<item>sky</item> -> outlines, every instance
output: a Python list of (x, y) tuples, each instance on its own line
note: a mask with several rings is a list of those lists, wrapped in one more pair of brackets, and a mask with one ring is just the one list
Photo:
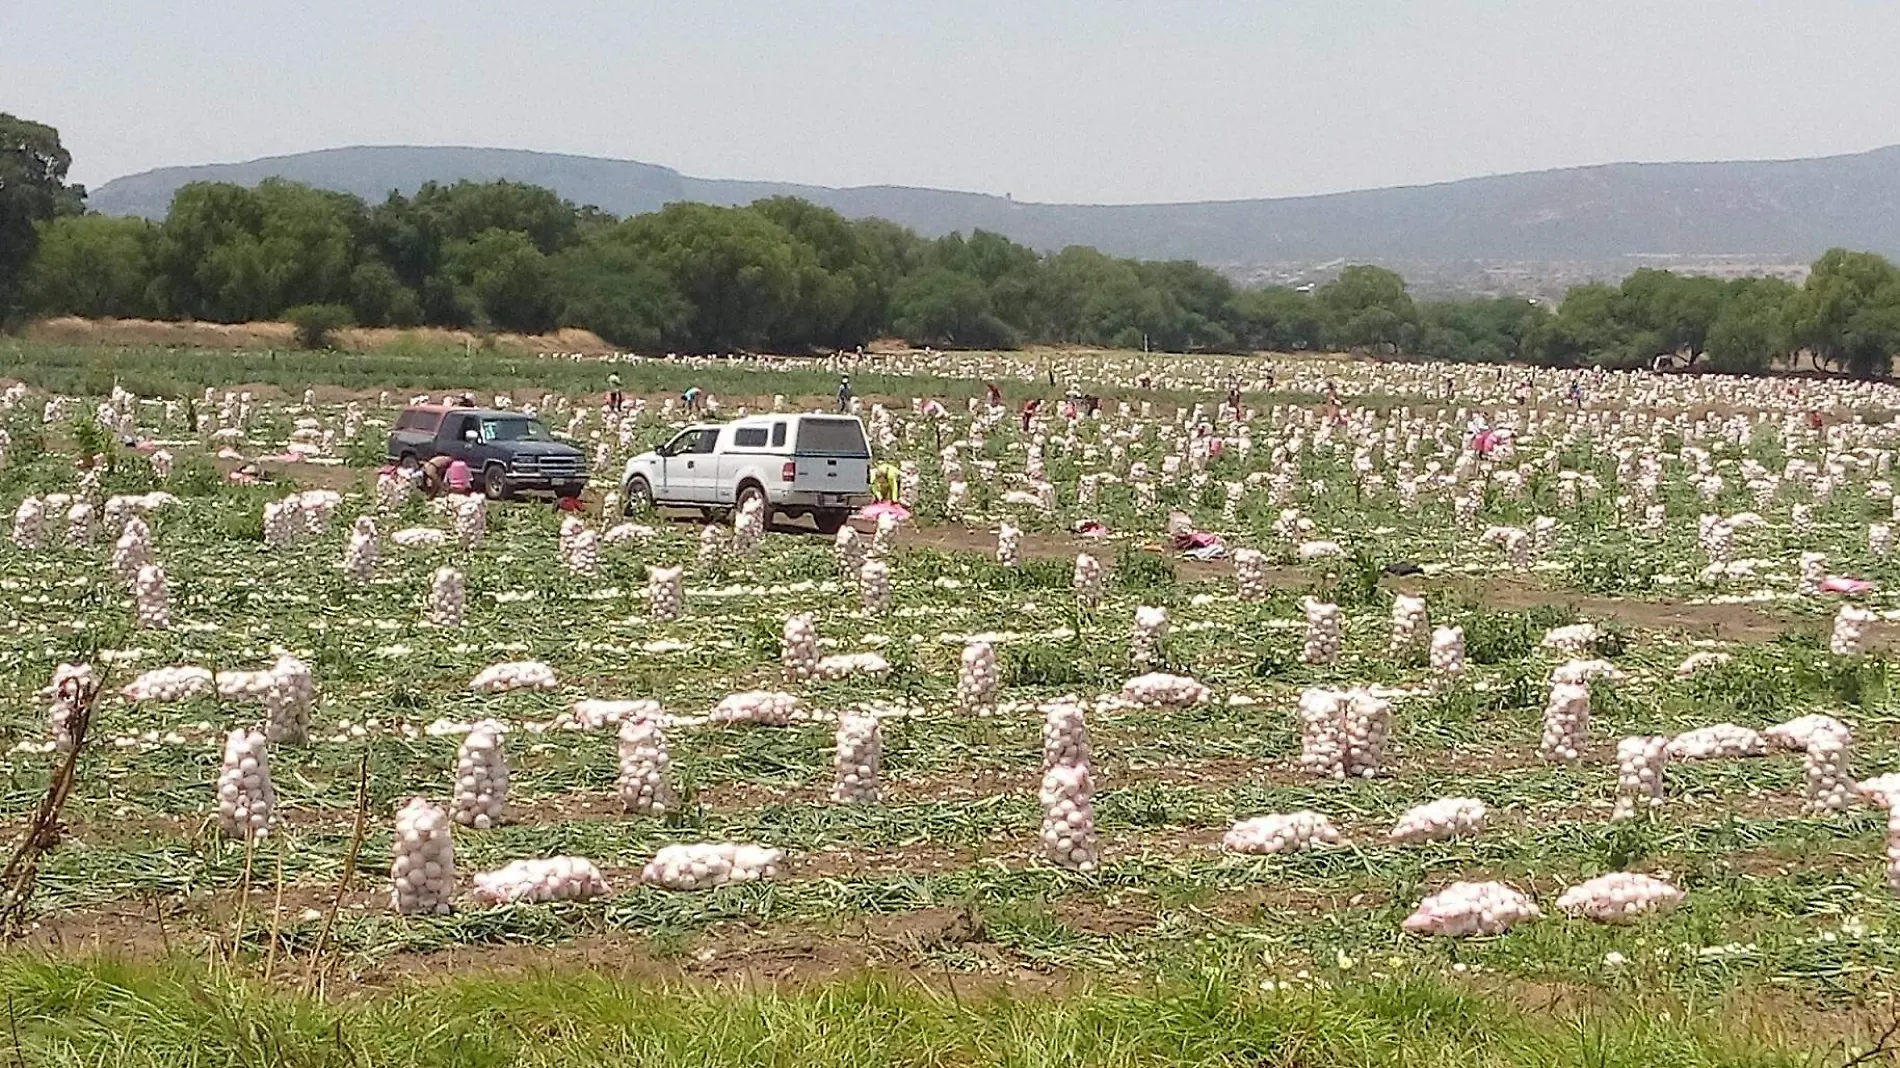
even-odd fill
[(74, 157), (73, 179), (90, 184), (157, 166), (229, 161), (357, 144), (481, 145), (636, 159), (702, 177), (955, 188), (1054, 202), (1125, 203), (1297, 195), (1612, 161), (1778, 158), (1857, 152), (1900, 140), (1900, 4), (1890, 0), (894, 0), (536, 0), (320, 0), (0, 0), (0, 109), (56, 126)]

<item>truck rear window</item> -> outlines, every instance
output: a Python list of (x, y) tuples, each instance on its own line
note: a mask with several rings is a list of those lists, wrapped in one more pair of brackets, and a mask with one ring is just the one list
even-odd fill
[(808, 418), (799, 421), (796, 452), (802, 455), (857, 457), (870, 457), (870, 452), (860, 424), (856, 419)]

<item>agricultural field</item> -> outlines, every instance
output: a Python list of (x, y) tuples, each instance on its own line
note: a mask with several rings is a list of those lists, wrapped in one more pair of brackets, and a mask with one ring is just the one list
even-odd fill
[[(1890, 545), (1900, 390), (1881, 385), (1648, 375), (1564, 375), (1446, 365), (1112, 353), (934, 354), (726, 363), (424, 352), (359, 356), (102, 350), (0, 346), (1, 507), (11, 523), (0, 565), (0, 746), (8, 856), (1, 1040), (22, 1063), (547, 1064), (593, 1063), (1746, 1065), (1886, 1063), (1900, 953), (1887, 806), (1900, 758), (1890, 674), (1900, 576)], [(617, 472), (684, 422), (674, 397), (700, 383), (722, 412), (821, 408), (847, 369), (877, 456), (903, 465), (913, 520), (838, 543), (795, 522), (755, 531), (746, 517), (619, 514)], [(389, 423), (412, 392), (466, 389), (536, 412), (595, 458), (587, 509), (425, 498), (376, 471)], [(585, 859), (538, 883), (487, 874), (554, 856)], [(1105, 399), (1097, 418), (1067, 418), (1058, 399), (1069, 384)], [(627, 382), (629, 408), (602, 410), (608, 372)], [(718, 864), (668, 847), (743, 844)], [(273, 476), (253, 486), (227, 476), (249, 461)], [(1221, 405), (1230, 375), (1244, 392), (1238, 414)], [(1480, 454), (1473, 418), (1502, 433)]]

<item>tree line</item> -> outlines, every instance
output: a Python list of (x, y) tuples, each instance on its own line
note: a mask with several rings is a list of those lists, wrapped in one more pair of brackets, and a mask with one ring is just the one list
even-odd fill
[(254, 187), (202, 182), (182, 187), (162, 222), (85, 213), (83, 188), (65, 182), (70, 159), (50, 127), (0, 114), (0, 318), (64, 315), (241, 321), (288, 318), (322, 327), (423, 325), (537, 333), (571, 325), (640, 352), (796, 351), (847, 348), (887, 335), (944, 348), (1006, 348), (1032, 342), (1175, 351), (1340, 350), (1554, 366), (1648, 366), (1660, 355), (1756, 374), (1808, 355), (1819, 368), (1884, 377), (1900, 344), (1900, 270), (1879, 255), (1836, 249), (1823, 256), (1801, 287), (1773, 278), (1714, 279), (1641, 269), (1618, 283), (1574, 286), (1556, 306), (1512, 297), (1418, 301), (1396, 273), (1374, 266), (1354, 266), (1317, 288), (1242, 288), (1201, 264), (1116, 258), (1082, 246), (1044, 254), (984, 230), (929, 239), (881, 219), (852, 220), (801, 199), (779, 197), (736, 208), (683, 203), (623, 220), (531, 185), (508, 182), (434, 184), (377, 203), (275, 179)]

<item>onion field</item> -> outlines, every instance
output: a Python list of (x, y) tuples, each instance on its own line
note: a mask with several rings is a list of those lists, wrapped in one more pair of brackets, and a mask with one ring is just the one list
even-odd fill
[[(8, 865), (0, 974), (22, 1063), (355, 1063), (1424, 1064), (1838, 1064), (1893, 1042), (1900, 957), (1900, 729), (1889, 679), (1900, 611), (1900, 562), (1892, 554), (1900, 388), (1836, 381), (1551, 371), (1293, 357), (942, 353), (729, 363), (542, 356), (483, 383), (482, 399), (531, 410), (592, 458), (586, 509), (427, 496), (378, 465), (389, 426), (412, 393), (310, 368), (273, 382), (259, 356), (206, 354), (161, 396), (77, 386), (73, 354), (17, 346), (1, 360), (0, 808)], [(717, 414), (824, 409), (845, 370), (878, 460), (900, 465), (909, 521), (827, 535), (755, 515), (621, 514), (620, 466), (684, 426), (678, 390), (708, 380)], [(603, 409), (607, 373), (634, 385), (621, 412)]]

